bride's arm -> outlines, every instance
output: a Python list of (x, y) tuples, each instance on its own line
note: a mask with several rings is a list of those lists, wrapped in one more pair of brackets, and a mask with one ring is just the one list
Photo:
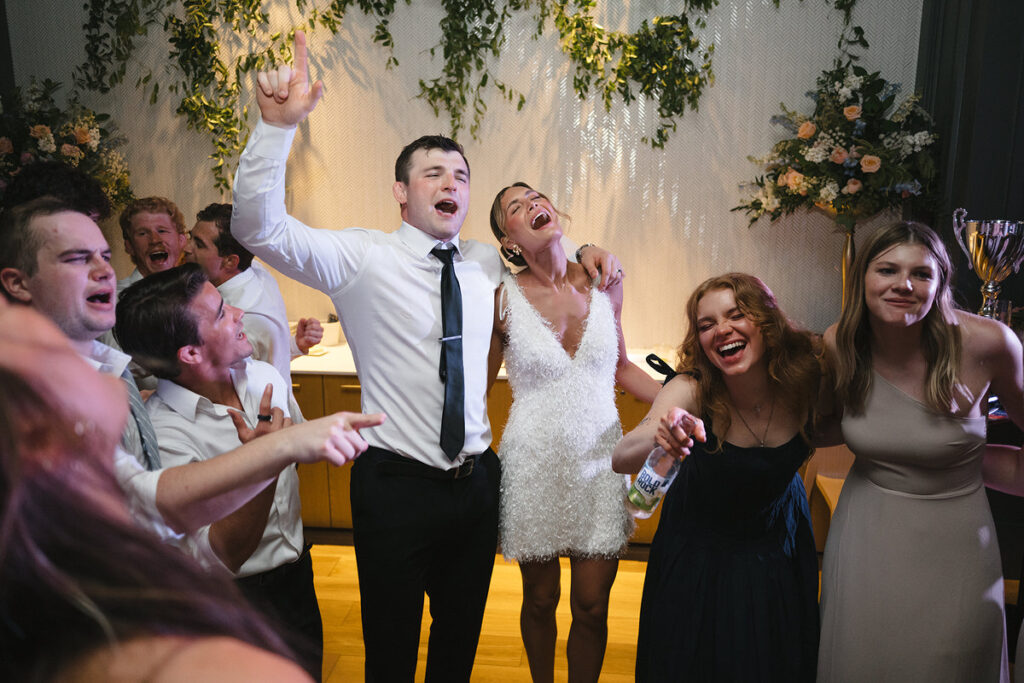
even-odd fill
[(652, 404), (660, 389), (659, 383), (629, 359), (621, 327), (621, 314), (623, 295), (623, 287), (621, 283), (610, 285), (606, 292), (613, 306), (618, 340), (619, 351), (615, 377), (616, 383), (629, 393), (645, 403)]
[(488, 366), (487, 387), (489, 392), (494, 383), (503, 360), (504, 349), (506, 336), (504, 314), (504, 285), (500, 285), (495, 294), (495, 305), (492, 334), (488, 359)]

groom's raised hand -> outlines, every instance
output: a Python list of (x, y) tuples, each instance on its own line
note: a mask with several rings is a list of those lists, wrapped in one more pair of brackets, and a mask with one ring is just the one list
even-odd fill
[(310, 86), (308, 70), (306, 39), (304, 31), (296, 31), (294, 38), (294, 67), (283, 64), (273, 70), (258, 72), (257, 77), (257, 101), (263, 120), (268, 124), (283, 127), (292, 127), (303, 121), (315, 107), (323, 92), (323, 83), (318, 80)]

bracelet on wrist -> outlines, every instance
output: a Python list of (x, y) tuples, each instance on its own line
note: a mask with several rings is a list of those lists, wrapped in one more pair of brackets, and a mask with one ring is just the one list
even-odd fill
[(596, 246), (591, 243), (586, 243), (577, 248), (575, 255), (575, 259), (577, 263), (581, 263), (581, 257), (582, 253), (585, 248)]

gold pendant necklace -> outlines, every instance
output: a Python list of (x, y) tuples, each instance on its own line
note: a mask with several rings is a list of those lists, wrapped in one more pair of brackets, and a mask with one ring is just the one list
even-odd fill
[(744, 418), (738, 406), (736, 408), (736, 413), (745, 427), (748, 431), (760, 445), (760, 447), (765, 447), (767, 433), (773, 418), (775, 405), (775, 396), (773, 396), (768, 420), (764, 432), (760, 438), (757, 435)]

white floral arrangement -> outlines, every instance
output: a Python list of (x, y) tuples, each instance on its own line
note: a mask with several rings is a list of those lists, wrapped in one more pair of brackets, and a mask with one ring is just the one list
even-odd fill
[(783, 113), (770, 119), (792, 135), (776, 143), (768, 157), (748, 159), (764, 167), (765, 172), (750, 184), (754, 194), (731, 210), (746, 212), (752, 224), (767, 213), (772, 221), (802, 208), (820, 207), (835, 216), (836, 221), (850, 232), (857, 217), (868, 216), (885, 209), (898, 208), (911, 199), (930, 202), (936, 171), (933, 145), (936, 139), (931, 116), (918, 104), (919, 97), (913, 94), (897, 104), (900, 87), (850, 62), (837, 61), (833, 69), (818, 77), (816, 90), (806, 93), (816, 103), (812, 116), (806, 116), (781, 105)]
[(99, 181), (113, 207), (122, 206), (133, 198), (127, 164), (116, 148), (124, 142), (108, 127), (109, 115), (97, 113), (83, 106), (73, 97), (65, 108), (58, 107), (53, 96), (62, 85), (48, 79), (39, 84), (34, 79), (24, 91), (17, 89), (0, 114), (0, 203), (8, 185), (24, 166), (38, 160), (46, 161), (57, 160), (78, 168)]

